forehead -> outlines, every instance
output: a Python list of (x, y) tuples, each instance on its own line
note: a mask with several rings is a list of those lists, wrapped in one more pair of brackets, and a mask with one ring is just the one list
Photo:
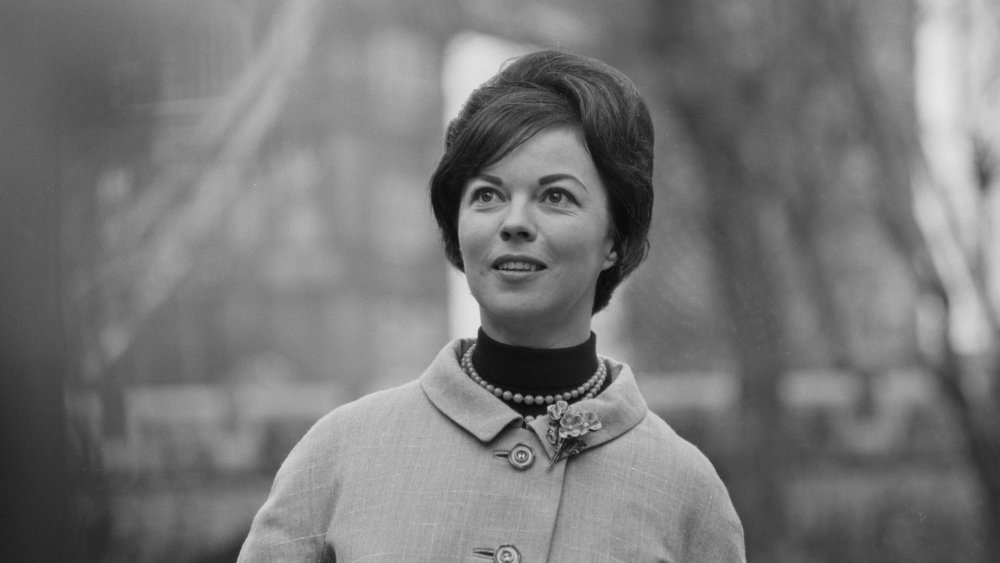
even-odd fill
[(599, 179), (595, 165), (578, 129), (567, 126), (556, 126), (539, 131), (520, 144), (498, 161), (485, 167), (481, 173), (517, 175), (542, 172), (549, 173), (566, 173), (592, 181)]

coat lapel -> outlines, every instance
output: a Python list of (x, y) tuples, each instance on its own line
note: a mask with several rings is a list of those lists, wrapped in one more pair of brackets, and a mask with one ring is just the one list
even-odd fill
[(443, 413), (482, 442), (490, 442), (509, 425), (522, 419), (519, 414), (508, 407), (500, 400), (490, 394), (469, 378), (462, 369), (459, 360), (463, 351), (472, 344), (471, 340), (464, 339), (454, 341), (445, 347), (421, 376), (419, 381), (428, 399)]
[[(606, 362), (612, 382), (606, 389), (594, 398), (583, 400), (572, 404), (578, 409), (595, 413), (602, 425), (601, 429), (588, 434), (583, 438), (588, 450), (621, 436), (639, 423), (644, 417), (647, 411), (647, 406), (637, 386), (632, 373), (628, 365), (606, 358), (601, 358)], [(549, 416), (541, 416), (529, 424), (545, 447), (549, 457), (553, 456), (556, 448), (548, 442), (546, 435), (549, 425)]]

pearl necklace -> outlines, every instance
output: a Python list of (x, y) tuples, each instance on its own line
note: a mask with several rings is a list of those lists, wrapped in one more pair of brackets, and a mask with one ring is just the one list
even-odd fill
[(489, 383), (476, 372), (471, 359), (476, 343), (471, 346), (461, 357), (461, 366), (465, 372), (472, 380), (497, 397), (505, 401), (519, 404), (523, 403), (529, 405), (553, 404), (557, 401), (564, 401), (569, 402), (577, 400), (581, 395), (585, 399), (593, 398), (602, 387), (607, 373), (605, 363), (598, 357), (598, 368), (593, 376), (577, 388), (553, 395), (537, 395), (514, 393)]

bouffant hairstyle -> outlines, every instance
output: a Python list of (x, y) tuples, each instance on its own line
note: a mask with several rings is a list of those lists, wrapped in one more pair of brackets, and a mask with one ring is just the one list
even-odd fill
[(522, 56), (506, 63), (496, 75), (472, 93), (458, 115), (447, 127), (444, 153), (431, 179), (430, 194), (433, 211), (441, 232), (447, 258), (459, 271), (464, 271), (457, 231), (459, 210), (465, 184), (484, 169), (500, 161), (518, 146), (540, 131), (556, 126), (570, 126), (577, 130), (606, 188), (614, 248), (618, 263), (600, 273), (597, 283), (593, 314), (606, 307), (614, 290), (646, 258), (653, 200), (652, 178), (654, 133), (649, 112), (635, 85), (621, 72), (597, 60), (558, 50), (544, 50)]

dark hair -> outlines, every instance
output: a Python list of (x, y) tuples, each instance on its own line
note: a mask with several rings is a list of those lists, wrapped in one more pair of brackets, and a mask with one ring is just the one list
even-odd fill
[(501, 160), (519, 145), (540, 131), (555, 126), (567, 125), (577, 129), (606, 188), (612, 227), (613, 247), (619, 257), (615, 265), (601, 272), (598, 278), (593, 313), (607, 306), (614, 289), (646, 258), (653, 200), (652, 178), (654, 133), (648, 110), (635, 85), (621, 72), (597, 60), (557, 50), (545, 50), (528, 54), (510, 61), (492, 78), (472, 93), (457, 117), (451, 121), (447, 129), (444, 153), (431, 179), (430, 190), (432, 208), (441, 232), (448, 260), (459, 270), (464, 270), (459, 244), (457, 228), (459, 208), (465, 183), (485, 168)]

